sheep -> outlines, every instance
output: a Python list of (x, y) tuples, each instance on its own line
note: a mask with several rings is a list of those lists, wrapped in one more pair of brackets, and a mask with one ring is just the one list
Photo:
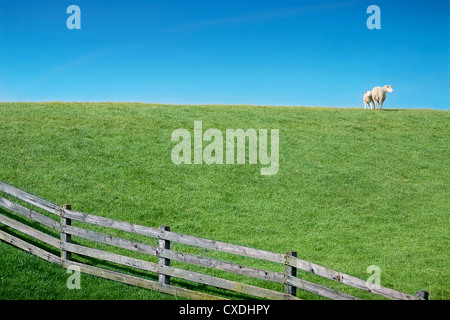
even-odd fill
[(368, 109), (372, 110), (371, 102), (374, 106), (375, 107), (374, 101), (372, 97), (372, 92), (370, 91), (365, 91), (365, 93), (363, 97), (364, 105), (364, 109)]
[(372, 97), (374, 105), (375, 108), (375, 102), (378, 102), (378, 110), (381, 110), (383, 106), (383, 104), (386, 98), (386, 92), (390, 92), (391, 93), (393, 92), (392, 85), (386, 85), (382, 87), (374, 87), (372, 90)]

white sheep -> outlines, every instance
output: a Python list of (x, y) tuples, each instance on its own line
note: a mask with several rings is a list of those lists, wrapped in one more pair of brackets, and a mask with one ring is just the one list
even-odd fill
[(393, 92), (392, 85), (386, 85), (382, 87), (374, 87), (372, 90), (372, 98), (374, 101), (374, 108), (375, 106), (375, 102), (378, 102), (378, 110), (381, 110), (383, 106), (383, 104), (386, 98), (386, 92), (390, 92), (391, 93)]
[(374, 101), (372, 97), (372, 92), (370, 91), (365, 91), (365, 93), (363, 97), (364, 105), (364, 109), (372, 109), (371, 103), (373, 103), (374, 107), (375, 107)]

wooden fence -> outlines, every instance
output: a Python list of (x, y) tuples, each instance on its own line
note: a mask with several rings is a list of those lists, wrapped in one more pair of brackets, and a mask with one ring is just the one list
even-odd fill
[[(218, 295), (185, 288), (180, 285), (173, 284), (173, 277), (202, 285), (207, 288), (218, 288), (254, 297), (279, 300), (284, 299), (297, 300), (297, 288), (329, 299), (354, 300), (359, 298), (301, 278), (297, 276), (297, 271), (301, 270), (391, 299), (413, 300), (420, 299), (427, 299), (427, 292), (421, 291), (412, 295), (381, 286), (370, 288), (365, 280), (324, 267), (298, 258), (294, 251), (283, 254), (211, 240), (174, 232), (167, 226), (154, 228), (111, 219), (71, 210), (70, 205), (58, 206), (0, 181), (0, 191), (8, 195), (51, 214), (45, 215), (0, 196), (0, 207), (29, 220), (41, 224), (59, 234), (60, 238), (9, 217), (0, 213), (0, 223), (50, 246), (53, 250), (44, 249), (45, 245), (33, 244), (24, 237), (19, 237), (0, 229), (0, 239), (50, 262), (66, 267), (72, 266), (78, 267), (81, 272), (120, 282), (190, 299), (225, 299)], [(202, 255), (173, 250), (174, 244), (181, 244), (186, 246), (221, 252), (229, 255), (246, 257), (274, 263), (285, 271), (280, 272), (265, 270), (233, 262), (213, 258)], [(181, 265), (193, 265), (221, 271), (225, 274), (231, 273), (266, 281), (258, 281), (263, 283), (270, 282), (280, 283), (285, 288), (278, 291), (259, 285), (252, 285), (172, 266), (176, 260)], [(138, 269), (152, 274), (158, 279), (152, 280), (107, 268), (102, 268), (73, 259), (72, 254)], [(72, 225), (73, 220), (109, 230), (114, 229), (144, 236), (157, 242), (153, 245), (106, 234)], [(155, 257), (153, 262), (148, 259), (140, 259), (79, 244), (73, 239), (77, 237), (92, 242), (99, 243), (105, 247), (113, 246)], [(60, 251), (58, 255), (50, 251)]]

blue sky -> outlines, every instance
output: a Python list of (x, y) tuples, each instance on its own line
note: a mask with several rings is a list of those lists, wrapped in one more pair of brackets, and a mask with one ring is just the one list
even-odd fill
[[(362, 93), (378, 85), (392, 84), (395, 92), (388, 95), (385, 108), (420, 108), (449, 109), (450, 75), (450, 2), (446, 0), (416, 1), (375, 0), (345, 1), (199, 0), (195, 1), (155, 0), (46, 0), (40, 1), (0, 0), (0, 101), (117, 101), (182, 104), (235, 104), (344, 107), (363, 107)], [(381, 10), (381, 30), (369, 30), (366, 25), (368, 5), (377, 4)], [(77, 4), (81, 10), (81, 30), (68, 30), (66, 8)]]

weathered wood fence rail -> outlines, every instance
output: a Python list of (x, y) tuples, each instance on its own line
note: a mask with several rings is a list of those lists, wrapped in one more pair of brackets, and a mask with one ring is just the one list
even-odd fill
[[(81, 272), (190, 299), (224, 299), (219, 296), (184, 288), (171, 284), (171, 278), (183, 279), (192, 282), (236, 292), (255, 297), (278, 300), (283, 299), (297, 300), (297, 288), (331, 299), (353, 300), (359, 298), (297, 277), (297, 270), (303, 270), (363, 290), (392, 299), (403, 299), (408, 300), (427, 299), (427, 292), (419, 291), (415, 296), (380, 286), (370, 288), (365, 280), (330, 269), (298, 258), (294, 251), (283, 254), (216, 241), (173, 232), (166, 226), (154, 228), (111, 219), (71, 210), (70, 205), (58, 206), (0, 181), (0, 191), (6, 194), (54, 215), (57, 220), (0, 196), (0, 207), (6, 210), (43, 225), (60, 233), (58, 238), (0, 213), (0, 223), (55, 248), (60, 252), (59, 256), (46, 250), (41, 246), (33, 244), (0, 229), (0, 239), (50, 262), (66, 267), (78, 267)], [(174, 243), (272, 262), (284, 266), (284, 272), (270, 271), (194, 254), (176, 251), (172, 249)], [(274, 290), (174, 267), (170, 264), (175, 261), (283, 284), (284, 292)], [(72, 253), (150, 272), (159, 277), (156, 281), (76, 261), (72, 258)], [(72, 221), (78, 221), (89, 224), (141, 235), (157, 240), (157, 246), (130, 240), (83, 228), (72, 226)], [(156, 257), (154, 262), (89, 247), (72, 242), (72, 236), (99, 243), (109, 245)]]

